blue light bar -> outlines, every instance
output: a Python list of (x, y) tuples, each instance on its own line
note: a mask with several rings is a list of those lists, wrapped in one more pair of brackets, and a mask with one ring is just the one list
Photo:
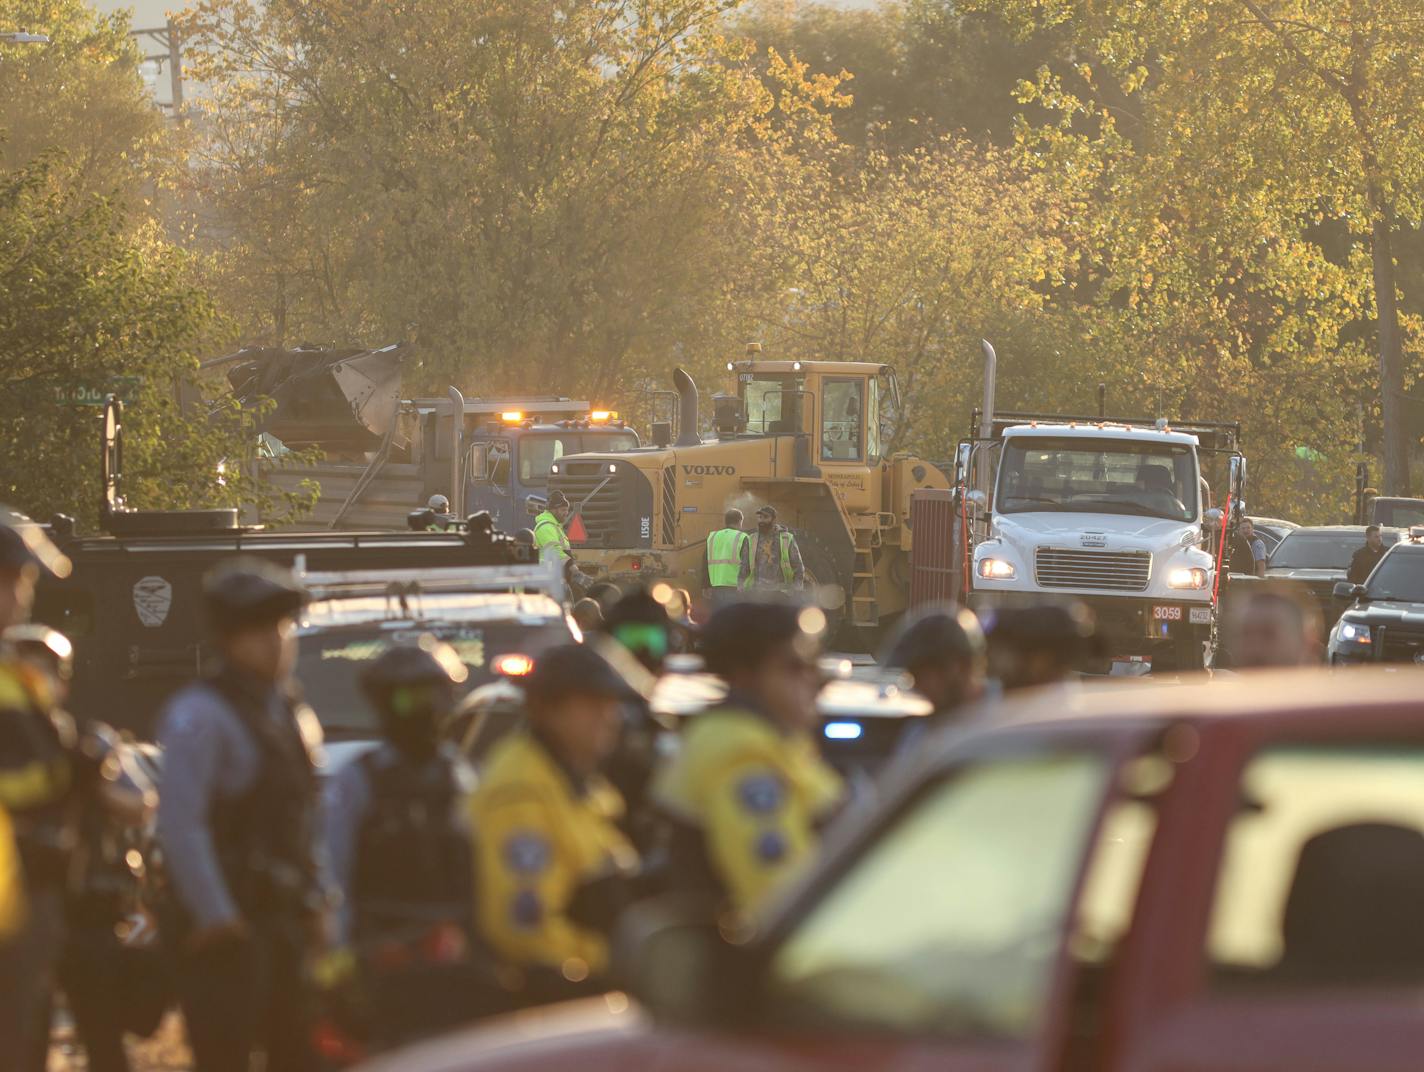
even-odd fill
[(862, 726), (859, 722), (839, 721), (826, 723), (823, 730), (824, 736), (829, 739), (836, 740), (854, 740), (860, 738), (863, 732)]

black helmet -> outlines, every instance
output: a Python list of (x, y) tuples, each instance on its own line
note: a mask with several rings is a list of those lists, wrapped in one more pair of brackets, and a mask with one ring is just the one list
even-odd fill
[(794, 643), (806, 659), (814, 659), (819, 653), (821, 638), (826, 626), (826, 616), (818, 607), (792, 604), (746, 601), (727, 605), (717, 610), (702, 631), (701, 646), (708, 671), (723, 677), (757, 667), (775, 649), (788, 642)]
[(53, 543), (42, 527), (26, 516), (0, 504), (0, 567), (19, 569), (27, 565), (33, 565), (60, 579), (68, 577), (71, 571), (71, 562)]
[[(665, 603), (661, 601), (648, 589), (640, 587), (625, 594), (614, 603), (605, 614), (605, 632), (622, 645), (650, 670), (657, 672), (670, 649), (671, 633), (673, 623)], [(669, 586), (659, 586), (670, 595), (672, 591)]]
[(13, 626), (4, 631), (3, 640), (22, 654), (31, 655), (43, 660), (57, 678), (68, 681), (72, 676), (73, 666), (73, 647), (69, 639), (61, 632), (40, 624), (31, 623)]
[(954, 605), (947, 605), (923, 611), (906, 619), (880, 661), (884, 667), (913, 671), (917, 668), (944, 661), (960, 661), (982, 659), (986, 652), (986, 641), (978, 620), (972, 612)]
[(219, 565), (204, 578), (203, 597), (210, 624), (219, 635), (226, 635), (248, 627), (266, 624), (293, 616), (305, 606), (308, 598), (305, 590), (289, 570), (257, 558), (246, 556), (232, 559)]
[(523, 683), (530, 707), (543, 707), (569, 696), (588, 695), (609, 697), (632, 702), (645, 698), (652, 686), (645, 670), (620, 648), (605, 641), (601, 647), (595, 643), (561, 645), (547, 649), (536, 657), (534, 667)]
[(402, 752), (425, 755), (435, 748), (442, 722), (448, 717), (456, 702), (455, 687), (469, 677), (466, 667), (452, 648), (428, 635), (417, 643), (394, 646), (383, 653), (361, 673), (359, 680), (363, 692), (378, 714), (386, 738)]

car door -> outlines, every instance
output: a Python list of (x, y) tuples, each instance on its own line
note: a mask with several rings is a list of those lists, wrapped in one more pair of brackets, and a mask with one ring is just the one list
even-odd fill
[(1154, 1012), (1137, 1024), (1120, 1067), (1140, 1072), (1204, 1072), (1229, 1068), (1271, 1072), (1399, 1072), (1424, 1066), (1424, 860), (1424, 718), (1418, 710), (1392, 719), (1347, 709), (1325, 728), (1319, 719), (1248, 738), (1220, 791), (1229, 806), (1219, 820), (1201, 806), (1196, 821), (1213, 831), (1215, 859), (1177, 885), (1178, 901), (1168, 910), (1177, 928), (1159, 950), (1156, 971), (1140, 980)]
[(819, 880), (789, 901), (758, 954), (752, 1028), (689, 1043), (684, 1035), (666, 1036), (668, 1065), (687, 1072), (873, 1068), (887, 1072), (1048, 1068), (1064, 1030), (1058, 1002), (1066, 987), (1065, 933), (1120, 761), (1120, 741), (1032, 741), (1006, 734), (1014, 747), (949, 768), (926, 780), (853, 846), (831, 857)]

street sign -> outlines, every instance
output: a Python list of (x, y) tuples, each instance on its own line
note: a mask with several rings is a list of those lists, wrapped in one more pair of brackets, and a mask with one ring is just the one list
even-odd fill
[(109, 395), (117, 395), (122, 401), (131, 402), (142, 383), (142, 378), (137, 376), (117, 376), (109, 378), (104, 386), (76, 385), (56, 386), (55, 391), (56, 401), (62, 405), (78, 407), (102, 407)]

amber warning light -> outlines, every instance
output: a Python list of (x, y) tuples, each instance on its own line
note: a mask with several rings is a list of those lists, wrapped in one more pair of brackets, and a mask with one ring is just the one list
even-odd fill
[(532, 671), (534, 663), (532, 658), (522, 653), (508, 653), (496, 657), (492, 662), (491, 668), (495, 673), (508, 677), (521, 677), (526, 676)]
[(501, 414), (502, 421), (509, 423), (518, 423), (524, 421), (524, 413), (521, 411), (506, 411)]

